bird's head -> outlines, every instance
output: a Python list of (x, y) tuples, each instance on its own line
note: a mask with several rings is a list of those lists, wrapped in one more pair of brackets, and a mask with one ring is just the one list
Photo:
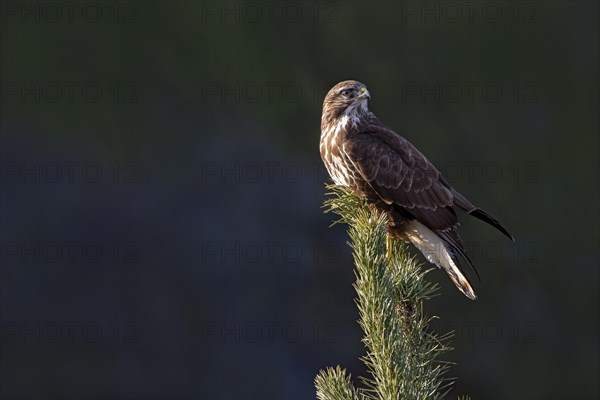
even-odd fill
[(328, 122), (347, 115), (351, 119), (358, 119), (363, 115), (368, 113), (368, 101), (370, 98), (370, 94), (365, 85), (360, 82), (352, 80), (347, 80), (337, 84), (329, 91), (324, 100), (323, 107), (323, 114), (322, 118)]

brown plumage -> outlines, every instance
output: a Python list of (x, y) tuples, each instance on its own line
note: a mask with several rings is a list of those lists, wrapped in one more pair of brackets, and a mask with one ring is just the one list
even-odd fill
[(512, 240), (510, 233), (495, 219), (469, 202), (465, 197), (452, 188), (430, 161), (407, 140), (381, 122), (368, 108), (369, 92), (362, 83), (355, 81), (345, 81), (337, 84), (326, 95), (323, 106), (320, 149), (322, 159), (330, 175), (336, 184), (346, 186), (356, 193), (366, 198), (369, 203), (389, 216), (389, 232), (391, 236), (410, 241), (423, 253), (428, 260), (445, 270), (461, 292), (471, 299), (476, 299), (475, 294), (459, 263), (459, 255), (472, 265), (456, 230), (458, 223), (457, 210), (474, 216), (492, 225)]

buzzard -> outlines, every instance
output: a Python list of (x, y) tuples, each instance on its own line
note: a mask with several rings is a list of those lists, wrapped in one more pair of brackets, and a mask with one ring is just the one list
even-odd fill
[(456, 229), (458, 225), (457, 211), (469, 214), (493, 226), (513, 241), (511, 234), (494, 218), (474, 205), (451, 186), (434, 166), (414, 145), (380, 121), (368, 108), (369, 92), (364, 84), (351, 80), (338, 83), (330, 90), (324, 99), (321, 123), (320, 154), (330, 176), (336, 184), (348, 187), (355, 193), (365, 198), (370, 206), (388, 214), (390, 237), (411, 241), (430, 262), (445, 270), (460, 291), (470, 299), (476, 299), (476, 295), (459, 262), (459, 256), (466, 260), (476, 272), (472, 262), (466, 252)]

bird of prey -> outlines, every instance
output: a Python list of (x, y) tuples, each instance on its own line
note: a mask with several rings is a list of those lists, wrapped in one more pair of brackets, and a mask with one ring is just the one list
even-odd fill
[(368, 108), (370, 94), (365, 85), (357, 81), (349, 80), (338, 83), (330, 90), (324, 99), (321, 123), (320, 154), (330, 176), (336, 184), (348, 187), (355, 193), (365, 198), (370, 206), (388, 215), (390, 237), (411, 241), (430, 262), (445, 270), (460, 291), (470, 299), (476, 299), (476, 295), (459, 262), (459, 256), (465, 259), (477, 273), (461, 241), (456, 229), (458, 225), (457, 211), (469, 214), (493, 226), (513, 241), (511, 234), (494, 218), (473, 204), (451, 186), (429, 160), (410, 142), (380, 121)]

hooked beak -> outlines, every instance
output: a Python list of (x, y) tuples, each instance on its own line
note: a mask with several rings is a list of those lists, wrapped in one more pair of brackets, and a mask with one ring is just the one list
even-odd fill
[(364, 99), (362, 98), (371, 99), (369, 91), (364, 87), (363, 86), (360, 90), (360, 95), (356, 98), (360, 99)]

